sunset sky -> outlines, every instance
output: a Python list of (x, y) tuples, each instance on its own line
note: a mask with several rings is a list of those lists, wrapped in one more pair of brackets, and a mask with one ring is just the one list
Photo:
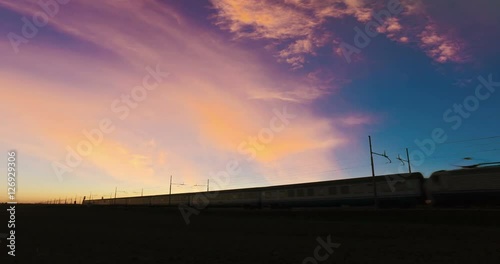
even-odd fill
[[(231, 171), (229, 182), (218, 187), (224, 189), (371, 176), (368, 137), (372, 136), (374, 151), (388, 154), (393, 163), (387, 164), (383, 157), (375, 157), (376, 174), (406, 172), (396, 156), (406, 157), (405, 148), (409, 148), (414, 170), (429, 176), (433, 171), (453, 168), (468, 156), (479, 162), (500, 161), (500, 28), (500, 1), (445, 0), (441, 1), (405, 0), (378, 1), (366, 0), (200, 0), (166, 1), (0, 0), (0, 72), (1, 112), (0, 148), (4, 161), (0, 163), (2, 174), (7, 175), (7, 151), (16, 150), (18, 158), (18, 202), (40, 202), (56, 198), (109, 197), (118, 187), (118, 196), (146, 195), (168, 193), (170, 174), (174, 180), (173, 193), (203, 191), (207, 181), (223, 171)], [(0, 194), (0, 201), (7, 201), (6, 175), (0, 183), (6, 194)]]

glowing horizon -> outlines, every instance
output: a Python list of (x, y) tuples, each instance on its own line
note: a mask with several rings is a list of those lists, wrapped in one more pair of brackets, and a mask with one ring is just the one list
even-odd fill
[[(168, 192), (169, 176), (173, 175), (176, 186), (172, 192), (203, 191), (206, 181), (229, 166), (236, 170), (223, 189), (359, 177), (371, 175), (366, 136), (373, 135), (375, 151), (387, 151), (393, 159), (408, 146), (414, 159), (425, 159), (414, 169), (426, 174), (439, 169), (447, 169), (466, 156), (489, 161), (500, 160), (500, 152), (495, 150), (496, 138), (465, 144), (452, 142), (498, 136), (498, 107), (500, 101), (495, 82), (499, 82), (497, 41), (500, 33), (491, 26), (499, 22), (491, 3), (475, 5), (461, 0), (451, 9), (448, 4), (417, 1), (310, 0), (254, 1), (219, 0), (203, 1), (111, 1), (89, 2), (74, 0), (14, 1), (0, 0), (2, 60), (0, 64), (2, 127), (0, 147), (4, 152), (16, 150), (18, 154), (18, 202), (40, 202), (61, 197), (110, 196), (118, 185), (120, 196), (135, 195), (144, 188), (145, 195)], [(395, 173), (405, 167), (377, 160), (377, 174)], [(427, 139), (433, 139), (435, 150), (430, 150)], [(1, 195), (0, 202), (8, 201), (6, 195)], [(5, 160), (0, 169), (7, 172)], [(443, 13), (464, 14), (459, 17)], [(460, 111), (454, 104), (463, 105)]]

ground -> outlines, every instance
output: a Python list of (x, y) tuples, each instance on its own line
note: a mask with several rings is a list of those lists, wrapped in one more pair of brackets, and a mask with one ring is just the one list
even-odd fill
[[(190, 223), (186, 224), (178, 208), (130, 208), (90, 207), (78, 205), (16, 205), (16, 257), (7, 256), (6, 240), (2, 240), (1, 263), (204, 263), (381, 263), (385, 264), (424, 263), (500, 263), (500, 210), (484, 209), (418, 209), (391, 210), (353, 209), (292, 210), (255, 210), (205, 209), (190, 217)], [(0, 221), (6, 221), (1, 226), (0, 233), (6, 233), (8, 217), (6, 205), (1, 205)], [(331, 245), (326, 250), (321, 244)]]

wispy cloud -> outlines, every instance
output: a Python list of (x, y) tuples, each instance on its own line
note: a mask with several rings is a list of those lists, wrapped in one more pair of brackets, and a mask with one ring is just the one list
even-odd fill
[[(333, 20), (341, 20), (347, 17), (352, 17), (362, 24), (381, 16), (375, 15), (385, 8), (384, 3), (378, 1), (364, 0), (304, 0), (258, 1), (212, 0), (213, 6), (217, 11), (216, 24), (234, 34), (236, 38), (265, 39), (280, 44), (273, 44), (278, 61), (290, 64), (292, 69), (300, 69), (309, 62), (309, 58), (316, 56), (319, 48), (339, 43), (339, 35), (330, 27), (325, 26)], [(464, 54), (463, 41), (444, 32), (444, 30), (438, 30), (439, 26), (434, 22), (427, 11), (424, 3), (420, 0), (410, 1), (392, 1), (401, 5), (404, 11), (397, 17), (390, 17), (377, 27), (378, 32), (402, 44), (415, 43), (429, 56), (439, 63), (452, 62), (464, 62), (467, 56)], [(338, 46), (331, 49), (338, 54)]]
[[(0, 82), (2, 121), (7, 129), (1, 129), (0, 148), (12, 148), (13, 142), (27, 164), (23, 173), (30, 182), (23, 185), (27, 193), (40, 193), (37, 186), (51, 179), (58, 182), (50, 165), (52, 161), (66, 159), (67, 147), (73, 147), (86, 138), (82, 131), (95, 128), (101, 118), (111, 119), (115, 128), (65, 181), (65, 190), (90, 189), (98, 181), (106, 193), (118, 183), (134, 185), (163, 186), (171, 174), (180, 182), (193, 183), (205, 182), (212, 170), (218, 170), (231, 159), (245, 159), (238, 150), (240, 142), (256, 137), (262, 128), (268, 127), (274, 109), (286, 107), (298, 117), (249, 161), (237, 183), (255, 181), (255, 185), (336, 178), (346, 175), (321, 173), (337, 169), (336, 156), (346, 157), (342, 149), (356, 147), (355, 136), (365, 135), (370, 127), (384, 122), (374, 113), (386, 114), (382, 107), (372, 100), (397, 102), (399, 93), (391, 93), (381, 88), (385, 98), (373, 97), (369, 87), (378, 92), (378, 85), (411, 88), (412, 73), (402, 72), (400, 76), (368, 76), (395, 66), (381, 57), (395, 51), (402, 52), (407, 46), (416, 50), (411, 55), (427, 57), (431, 65), (464, 63), (475, 59), (469, 52), (476, 39), (470, 36), (489, 36), (491, 30), (482, 30), (481, 34), (466, 35), (475, 28), (494, 28), (499, 18), (493, 10), (483, 17), (487, 4), (476, 5), (464, 0), (456, 1), (461, 14), (473, 6), (467, 17), (478, 17), (479, 24), (464, 26), (469, 20), (447, 12), (451, 1), (400, 0), (403, 11), (374, 26), (378, 36), (371, 39), (380, 43), (369, 47), (372, 51), (353, 55), (353, 64), (347, 66), (344, 59), (337, 56), (339, 44), (344, 41), (353, 43), (355, 26), (365, 31), (365, 25), (377, 20), (378, 13), (387, 8), (388, 1), (364, 0), (264, 0), (260, 1), (210, 0), (193, 12), (199, 12), (199, 16), (185, 15), (181, 4), (171, 6), (168, 1), (95, 1), (73, 0), (65, 4), (29, 42), (20, 44), (18, 53), (14, 52), (8, 38), (0, 38)], [(134, 87), (141, 84), (147, 65), (158, 65), (171, 74), (138, 106), (133, 108), (125, 120), (121, 120), (111, 108), (112, 101), (129, 94)], [(8, 19), (0, 25), (0, 32), (4, 37), (10, 32), (22, 33), (23, 17), (30, 19), (38, 12), (45, 12), (36, 1), (18, 1), (0, 0), (0, 7)], [(493, 46), (494, 41), (482, 41), (481, 47)], [(375, 53), (378, 61), (370, 60)]]
[(461, 41), (446, 34), (440, 34), (438, 31), (436, 25), (431, 24), (425, 27), (425, 28), (419, 36), (421, 41), (421, 46), (424, 51), (432, 58), (438, 62), (442, 63), (449, 62), (462, 62), (466, 61), (467, 57), (462, 52), (464, 45)]
[[(2, 137), (17, 142), (28, 142), (18, 150), (46, 163), (65, 158), (67, 146), (73, 147), (84, 138), (82, 130), (95, 128), (101, 118), (110, 118), (116, 127), (85, 160), (80, 171), (74, 170), (75, 183), (95, 178), (84, 173), (91, 171), (100, 177), (120, 182), (151, 184), (162, 183), (170, 173), (187, 182), (205, 181), (216, 164), (225, 163), (229, 157), (239, 157), (238, 144), (257, 133), (263, 127), (269, 126), (269, 119), (276, 106), (300, 106), (299, 118), (261, 153), (251, 165), (250, 171), (260, 171), (266, 163), (273, 162), (282, 168), (293, 165), (288, 155), (325, 161), (325, 167), (332, 152), (348, 135), (335, 130), (334, 124), (314, 115), (308, 103), (330, 92), (327, 83), (330, 78), (313, 79), (319, 75), (295, 76), (260, 61), (258, 57), (188, 22), (173, 10), (158, 1), (130, 2), (102, 1), (98, 3), (75, 0), (66, 5), (60, 11), (30, 44), (21, 46), (19, 54), (14, 54), (7, 39), (0, 40), (3, 62), (9, 65), (9, 71), (0, 73), (0, 89), (8, 104), (0, 106), (10, 117), (3, 121), (9, 123), (10, 131), (27, 131), (22, 133), (2, 132)], [(229, 12), (222, 23), (231, 18), (238, 23), (226, 23), (230, 29), (243, 36), (274, 38), (300, 38), (283, 51), (282, 58), (293, 59), (295, 55), (313, 53), (318, 40), (310, 38), (316, 22), (312, 21), (305, 25), (301, 13), (275, 6), (274, 11), (284, 16), (277, 16), (266, 11), (265, 6), (253, 6), (238, 2), (229, 3), (237, 7), (224, 7)], [(111, 108), (111, 103), (141, 83), (145, 66), (159, 64), (172, 74), (148, 98), (132, 111), (126, 120), (119, 120)], [(0, 1), (0, 5), (14, 11), (20, 16), (29, 16), (40, 11), (39, 6), (30, 2)], [(285, 179), (282, 172), (265, 176), (264, 181), (275, 182)], [(80, 44), (79, 49), (60, 48), (67, 39)], [(45, 177), (55, 177), (47, 165), (32, 168), (44, 172)], [(246, 24), (255, 26), (259, 31), (244, 35)], [(32, 147), (43, 142), (43, 150)], [(289, 20), (289, 16), (296, 16), (298, 21)]]
[(375, 121), (374, 118), (366, 115), (350, 115), (352, 116), (347, 116), (339, 119), (340, 122), (345, 125), (350, 126), (364, 125), (373, 123)]

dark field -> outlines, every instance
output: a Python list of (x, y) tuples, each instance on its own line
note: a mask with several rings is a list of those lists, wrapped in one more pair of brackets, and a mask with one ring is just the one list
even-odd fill
[[(4, 239), (0, 244), (3, 248), (0, 263), (247, 263), (423, 263), (500, 263), (500, 210), (418, 210), (347, 210), (342, 209), (309, 211), (285, 210), (236, 210), (206, 209), (190, 217), (191, 223), (187, 226), (177, 208), (119, 208), (74, 206), (18, 205), (16, 209), (16, 257), (8, 257)], [(0, 233), (6, 233), (8, 217), (5, 205), (2, 205), (0, 216), (1, 224)], [(331, 254), (321, 246), (317, 239), (327, 240), (330, 235), (330, 243), (339, 243)], [(320, 260), (314, 260), (315, 251)]]

